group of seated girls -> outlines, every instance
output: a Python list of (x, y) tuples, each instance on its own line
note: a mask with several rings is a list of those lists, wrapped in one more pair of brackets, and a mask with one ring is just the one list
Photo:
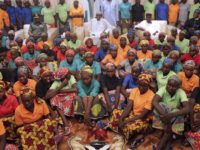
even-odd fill
[[(38, 49), (36, 44), (29, 40), (25, 46), (15, 42), (10, 42), (10, 51), (7, 52), (1, 63), (4, 68), (10, 69), (18, 75), (8, 82), (0, 81), (0, 118), (2, 119), (10, 116), (14, 116), (16, 125), (20, 127), (37, 121), (43, 119), (56, 116), (55, 113), (61, 117), (64, 125), (63, 128), (65, 134), (70, 134), (70, 118), (75, 118), (84, 123), (92, 128), (97, 125), (102, 121), (105, 130), (109, 129), (122, 135), (129, 141), (132, 148), (137, 147), (143, 140), (148, 133), (155, 130), (162, 131), (161, 139), (158, 145), (154, 145), (155, 150), (162, 150), (171, 144), (172, 135), (178, 135), (184, 137), (184, 133), (188, 131), (198, 131), (200, 124), (200, 119), (196, 113), (200, 107), (198, 107), (200, 91), (199, 76), (199, 70), (200, 60), (199, 47), (193, 42), (194, 38), (190, 39), (190, 45), (187, 53), (183, 53), (180, 49), (174, 50), (176, 46), (172, 37), (167, 38), (167, 42), (160, 41), (161, 43), (156, 45), (145, 32), (145, 40), (135, 41), (133, 33), (128, 33), (127, 36), (112, 35), (113, 37), (108, 39), (107, 35), (101, 35), (101, 46), (98, 48), (94, 45), (92, 39), (87, 39), (85, 45), (77, 45), (77, 37), (73, 34), (66, 33), (66, 38), (58, 45), (52, 45), (47, 41), (42, 43), (42, 50)], [(0, 147), (5, 146), (5, 131), (0, 121)], [(22, 53), (21, 49), (25, 50)]]

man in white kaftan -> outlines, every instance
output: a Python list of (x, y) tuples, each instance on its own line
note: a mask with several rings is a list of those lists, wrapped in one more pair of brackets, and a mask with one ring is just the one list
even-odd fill
[[(152, 21), (152, 15), (151, 13), (147, 13), (146, 16), (146, 20), (144, 20), (135, 26), (135, 30), (136, 29), (144, 31), (149, 31), (151, 34), (151, 38), (155, 40), (156, 39), (158, 38), (158, 34), (161, 32), (161, 28), (159, 23), (157, 22), (159, 21)], [(166, 25), (167, 27), (167, 22)]]
[(118, 3), (118, 1), (116, 0), (104, 0), (102, 3), (102, 4), (100, 8), (103, 15), (104, 19), (106, 19), (111, 25), (116, 27), (117, 25), (117, 23), (119, 19)]
[(91, 38), (92, 38), (95, 45), (98, 45), (100, 37), (100, 35), (104, 32), (108, 33), (112, 31), (115, 27), (110, 24), (106, 19), (102, 18), (102, 14), (99, 12), (97, 12), (96, 16), (97, 17), (92, 19), (88, 22), (89, 36)]

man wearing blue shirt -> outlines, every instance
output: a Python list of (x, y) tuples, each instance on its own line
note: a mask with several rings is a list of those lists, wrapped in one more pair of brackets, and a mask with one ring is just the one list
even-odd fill
[(7, 7), (7, 9), (6, 10), (9, 16), (10, 21), (11, 25), (16, 25), (16, 18), (15, 14), (16, 16), (15, 12), (15, 8), (16, 7), (12, 6), (11, 0), (6, 0), (5, 3)]
[(165, 0), (160, 0), (160, 1), (156, 6), (156, 20), (166, 20), (167, 22), (168, 16), (168, 10), (169, 10), (168, 6), (165, 2)]
[(22, 1), (20, 0), (16, 0), (17, 7), (15, 8), (15, 12), (17, 27), (18, 29), (22, 29), (24, 24), (24, 11), (22, 5)]

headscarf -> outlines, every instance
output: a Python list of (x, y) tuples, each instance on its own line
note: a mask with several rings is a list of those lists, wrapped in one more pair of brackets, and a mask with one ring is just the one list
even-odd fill
[(58, 68), (58, 69), (55, 74), (54, 77), (56, 80), (59, 80), (67, 76), (65, 75), (68, 75), (69, 71), (67, 68), (62, 67)]
[(19, 52), (20, 50), (21, 49), (17, 46), (12, 46), (10, 50), (12, 52)]
[(115, 69), (115, 65), (112, 63), (108, 63), (105, 65), (106, 69), (113, 70)]
[(14, 35), (15, 34), (14, 30), (9, 30), (8, 33), (8, 35)]
[(68, 49), (65, 53), (66, 56), (71, 55), (75, 56), (73, 55), (75, 55), (75, 51), (71, 49)]
[(26, 44), (28, 48), (30, 46), (36, 46), (34, 45), (36, 44), (31, 41), (30, 41)]
[(21, 40), (23, 43), (23, 39), (21, 37), (17, 37), (15, 41), (18, 42)]
[(167, 57), (167, 58), (164, 59), (163, 63), (171, 65), (173, 65), (173, 60)]
[(89, 65), (85, 65), (85, 66), (81, 68), (81, 73), (85, 72), (89, 74), (89, 75), (93, 75), (93, 71), (91, 67)]
[(195, 62), (193, 60), (189, 60), (184, 63), (183, 67), (188, 66), (195, 67)]
[(16, 64), (20, 64), (18, 63), (24, 62), (24, 58), (19, 56), (20, 57), (15, 58), (14, 63)]
[(131, 54), (137, 55), (137, 51), (135, 49), (131, 49), (130, 50), (129, 49), (127, 53), (128, 55)]
[(44, 60), (47, 60), (48, 58), (47, 54), (43, 53), (41, 53), (37, 56), (36, 61), (38, 63)]
[(85, 50), (86, 52), (87, 49), (85, 45), (82, 45), (77, 49), (81, 50)]
[(119, 38), (122, 39), (120, 38), (125, 38), (127, 43), (128, 44), (129, 44), (129, 40), (128, 40), (127, 36), (123, 35)]
[(172, 55), (176, 55), (174, 56), (179, 57), (179, 51), (175, 50), (172, 50), (171, 52), (170, 50), (169, 57)]
[(153, 50), (153, 55), (156, 56), (161, 56), (161, 51), (157, 49), (155, 50)]
[(40, 76), (42, 77), (47, 73), (52, 73), (49, 69), (48, 67), (42, 67), (40, 70)]
[(35, 94), (34, 90), (29, 87), (25, 86), (20, 90), (20, 95), (27, 96), (33, 96), (31, 97), (35, 96)]
[(3, 90), (1, 89), (5, 90), (6, 86), (6, 85), (4, 81), (0, 81), (0, 89)]
[(140, 42), (140, 46), (143, 45), (149, 45), (149, 41), (147, 40), (141, 40)]
[(181, 82), (180, 78), (176, 75), (173, 75), (169, 77), (168, 81), (173, 80), (177, 82), (179, 86), (181, 83)]
[(136, 68), (137, 69), (141, 72), (143, 71), (143, 66), (140, 62), (136, 61), (135, 61), (132, 66), (132, 68)]
[(67, 43), (63, 41), (60, 45), (61, 46), (63, 46), (67, 48), (68, 47)]
[(48, 49), (52, 49), (52, 44), (50, 42), (46, 41), (45, 43), (44, 41), (44, 45), (46, 45), (50, 48)]
[(18, 76), (20, 74), (24, 74), (28, 76), (29, 74), (29, 68), (26, 66), (22, 66), (18, 68), (17, 72)]
[(149, 74), (145, 74), (143, 73), (139, 75), (138, 80), (138, 81), (142, 81), (146, 83), (146, 84), (150, 84), (152, 81), (152, 76)]
[(92, 41), (93, 43), (93, 39), (91, 38), (87, 38), (84, 43), (86, 44), (88, 41)]
[(89, 56), (94, 56), (94, 53), (92, 52), (88, 52), (90, 51), (86, 52), (84, 55), (84, 58), (91, 57)]
[(116, 45), (112, 44), (110, 44), (109, 49), (112, 50), (116, 50), (117, 52), (118, 47)]

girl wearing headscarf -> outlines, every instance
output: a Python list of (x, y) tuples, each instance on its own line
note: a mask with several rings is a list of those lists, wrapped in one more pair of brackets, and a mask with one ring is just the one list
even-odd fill
[[(74, 116), (74, 101), (77, 94), (76, 81), (76, 80), (73, 75), (72, 76), (67, 68), (65, 68), (62, 67), (58, 69), (54, 76), (55, 80), (48, 91), (46, 95), (47, 100), (48, 99), (51, 98), (50, 102), (52, 106), (57, 108), (57, 110), (61, 116), (63, 116), (62, 118), (65, 118), (64, 116)], [(64, 124), (67, 125), (66, 119), (64, 120)]]
[(118, 48), (118, 55), (120, 55), (123, 59), (123, 60), (127, 58), (127, 54), (128, 50), (132, 49), (131, 48), (128, 44), (128, 40), (126, 36), (121, 36), (120, 38), (120, 42), (118, 46), (117, 44)]
[(173, 75), (168, 78), (167, 85), (160, 88), (156, 94), (153, 99), (153, 105), (155, 109), (154, 112), (153, 124), (153, 128), (160, 129), (158, 130), (163, 130), (164, 134), (161, 139), (156, 149), (161, 150), (171, 143), (171, 141), (173, 133), (180, 135), (182, 135), (184, 131), (184, 116), (188, 114), (189, 112), (189, 106), (188, 99), (185, 92), (180, 88), (181, 86), (181, 81), (177, 75)]
[(68, 47), (68, 45), (64, 42), (62, 42), (59, 47), (57, 53), (57, 58), (58, 64), (63, 60), (65, 60), (65, 53)]
[(23, 87), (28, 87), (34, 91), (35, 91), (36, 81), (31, 79), (30, 78), (30, 69), (26, 66), (22, 66), (18, 68), (17, 73), (18, 77), (18, 81), (14, 83), (13, 87), (13, 91), (14, 91), (16, 97), (19, 97), (20, 96), (20, 92)]
[(161, 51), (163, 47), (163, 45), (167, 42), (165, 40), (166, 34), (164, 32), (160, 32), (158, 36), (158, 39), (155, 40), (155, 44)]
[(125, 110), (117, 110), (117, 109), (113, 111), (110, 121), (109, 126), (113, 131), (123, 134), (127, 140), (130, 140), (130, 137), (134, 136), (134, 140), (131, 143), (131, 148), (136, 148), (142, 141), (143, 143), (144, 135), (148, 128), (150, 119), (148, 117), (152, 109), (152, 100), (155, 94), (149, 89), (149, 84), (151, 81), (151, 76), (150, 76), (146, 74), (140, 74), (138, 78), (138, 87), (131, 90), (130, 96), (129, 97), (128, 104)]
[(23, 56), (26, 63), (30, 69), (33, 69), (36, 65), (36, 64), (35, 60), (40, 53), (33, 48), (35, 48), (35, 44), (33, 42), (29, 41), (27, 44), (28, 52), (24, 53), (24, 55)]
[(152, 59), (147, 60), (144, 65), (144, 69), (146, 70), (150, 70), (154, 72), (155, 72), (160, 69), (161, 69), (162, 65), (161, 55), (161, 51), (159, 50), (153, 50), (152, 57)]
[(119, 76), (123, 78), (127, 75), (131, 73), (131, 67), (137, 60), (136, 61), (137, 57), (137, 53), (135, 49), (130, 49), (129, 51), (128, 49), (127, 55), (127, 59), (123, 60), (119, 65), (117, 68), (119, 72)]
[(40, 98), (45, 100), (46, 101), (49, 106), (50, 104), (50, 103), (48, 99), (46, 97), (47, 92), (51, 86), (53, 82), (54, 76), (53, 78), (53, 73), (50, 69), (49, 71), (49, 68), (45, 66), (40, 68), (39, 76), (41, 77), (39, 81), (37, 82), (36, 87), (36, 96)]
[(162, 61), (166, 58), (167, 58), (169, 54), (172, 50), (172, 46), (169, 44), (167, 43), (163, 45), (162, 52)]
[(52, 49), (53, 47), (51, 43), (46, 41), (45, 43), (44, 41), (43, 48), (41, 51), (41, 53), (45, 53), (49, 58), (49, 60), (53, 61), (58, 59), (56, 59), (56, 54)]
[(16, 69), (17, 68), (14, 62), (15, 59), (21, 55), (19, 51), (19, 47), (17, 46), (13, 46), (15, 47), (12, 47), (10, 51), (11, 53), (11, 58), (8, 63), (8, 68), (11, 69)]
[(35, 96), (35, 92), (30, 88), (25, 86), (20, 91), (20, 95), (22, 103), (23, 104), (18, 105), (15, 111), (15, 121), (16, 125), (21, 126), (26, 124), (35, 122), (41, 119), (47, 118), (49, 114), (49, 110), (47, 104), (41, 99)]
[(77, 49), (78, 48), (81, 46), (81, 41), (78, 39), (76, 34), (74, 33), (72, 34), (71, 35), (71, 39), (68, 43), (69, 48), (73, 49), (75, 52)]
[(178, 61), (180, 57), (180, 55), (179, 51), (174, 50), (170, 52), (168, 56), (170, 58), (173, 60), (173, 71), (176, 73), (180, 72), (181, 70), (182, 72), (182, 66)]
[(103, 92), (100, 96), (103, 102), (106, 104), (108, 113), (111, 114), (114, 108), (115, 109), (123, 109), (124, 99), (122, 95), (120, 93), (122, 80), (117, 77), (116, 76), (116, 69), (115, 65), (111, 63), (107, 63), (105, 66), (105, 75), (102, 75), (100, 80), (101, 86)]
[(129, 45), (131, 48), (135, 48), (136, 50), (138, 43), (138, 42), (135, 38), (135, 31), (131, 29), (130, 29), (127, 34), (127, 37)]
[(0, 81), (0, 104), (1, 102), (0, 109), (0, 114), (1, 118), (13, 116), (13, 114), (15, 110), (18, 105), (18, 102), (15, 96), (7, 94), (6, 88), (7, 89), (6, 85), (4, 81)]
[(98, 119), (104, 117), (104, 113), (105, 111), (102, 106), (99, 100), (98, 96), (100, 88), (100, 83), (96, 80), (93, 77), (93, 72), (90, 66), (84, 66), (81, 70), (81, 78), (78, 82), (77, 84), (78, 96), (75, 105), (75, 111), (76, 115), (80, 115), (84, 117), (84, 121), (86, 124), (91, 126), (91, 119)]
[(149, 31), (145, 31), (143, 34), (144, 39), (148, 41), (149, 43), (149, 48), (151, 48), (151, 50), (154, 46), (154, 41), (155, 40), (151, 39), (151, 33)]
[(78, 49), (78, 53), (75, 55), (74, 60), (80, 65), (78, 66), (83, 66), (84, 62), (84, 56), (87, 51), (86, 47), (82, 45), (82, 47), (81, 45)]
[(156, 78), (158, 89), (159, 89), (164, 86), (166, 86), (167, 82), (170, 76), (171, 77), (173, 75), (177, 74), (176, 73), (172, 71), (173, 64), (173, 60), (169, 58), (165, 58), (165, 59), (162, 64), (162, 68), (158, 71), (156, 73)]
[(112, 44), (118, 46), (120, 43), (120, 37), (121, 37), (118, 29), (116, 28), (112, 30), (112, 35), (109, 36), (109, 40), (110, 44)]
[(142, 64), (139, 62), (135, 62), (131, 67), (131, 73), (127, 75), (124, 79), (122, 84), (121, 91), (123, 95), (126, 98), (124, 99), (128, 99), (130, 94), (131, 89), (139, 87), (138, 86), (138, 76), (142, 73), (143, 69), (144, 69)]
[(93, 44), (93, 42), (92, 38), (88, 38), (85, 42), (86, 48), (87, 51), (91, 52), (95, 55), (97, 51), (97, 46)]
[(20, 56), (16, 58), (15, 58), (14, 62), (17, 68), (21, 66), (24, 66), (25, 65), (24, 58)]
[(195, 88), (199, 87), (200, 85), (199, 81), (199, 77), (198, 76), (194, 74), (195, 65), (194, 61), (190, 60), (189, 60), (185, 62), (183, 66), (183, 72), (179, 72), (178, 75), (182, 82), (181, 87), (186, 93), (189, 98), (190, 98)]
[(101, 68), (100, 63), (94, 60), (94, 54), (91, 52), (86, 52), (84, 55), (85, 64), (84, 62), (83, 66), (87, 65), (91, 67), (93, 71), (93, 74), (96, 80), (97, 78), (98, 82), (100, 80)]
[(41, 55), (40, 53), (36, 59), (36, 63), (38, 63), (38, 64), (33, 70), (33, 76), (37, 79), (39, 79), (40, 71), (42, 67), (46, 67), (52, 71), (54, 71), (53, 68), (53, 67), (48, 61), (49, 57), (44, 53), (41, 53)]
[(101, 67), (103, 70), (107, 70), (106, 69), (105, 65), (108, 63), (113, 63), (117, 68), (122, 61), (123, 61), (123, 57), (120, 55), (118, 55), (118, 47), (114, 45), (112, 45), (112, 47), (111, 45), (109, 49), (111, 50), (109, 52), (101, 62)]
[(143, 64), (147, 61), (145, 60), (152, 59), (152, 51), (148, 50), (148, 48), (149, 42), (147, 40), (143, 40), (141, 41), (140, 42), (141, 50), (137, 51), (137, 56), (139, 61), (140, 60)]
[(191, 45), (189, 51), (189, 53), (185, 53), (183, 56), (182, 54), (181, 61), (184, 62), (188, 60), (193, 60), (194, 61), (196, 65), (200, 66), (200, 60), (199, 47), (195, 45)]
[(66, 59), (62, 61), (61, 60), (59, 67), (63, 67), (68, 69), (69, 70), (71, 74), (76, 75), (76, 73), (79, 69), (79, 67), (78, 69), (79, 65), (74, 58), (75, 54), (75, 51), (71, 49), (68, 49), (65, 53)]

